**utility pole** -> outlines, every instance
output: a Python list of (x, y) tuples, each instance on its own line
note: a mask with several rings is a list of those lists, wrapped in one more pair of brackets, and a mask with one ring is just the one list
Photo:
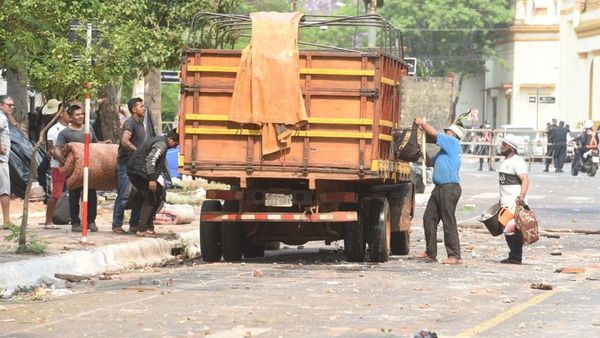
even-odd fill
[[(376, 27), (372, 26), (368, 27), (368, 47), (371, 48), (375, 48), (376, 46)], [(377, 2), (377, 0), (365, 0), (365, 4), (367, 7), (367, 13), (368, 15), (372, 15), (376, 14)]]

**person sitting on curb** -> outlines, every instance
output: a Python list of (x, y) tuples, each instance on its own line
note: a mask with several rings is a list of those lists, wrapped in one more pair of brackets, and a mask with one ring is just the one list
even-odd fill
[(130, 180), (144, 200), (140, 213), (139, 225), (136, 235), (142, 237), (157, 237), (154, 228), (153, 221), (162, 201), (165, 197), (164, 188), (158, 181), (160, 174), (166, 170), (166, 155), (168, 149), (177, 147), (179, 143), (179, 136), (176, 129), (172, 129), (166, 136), (157, 136), (146, 141), (142, 146), (137, 148), (128, 164), (127, 171)]
[[(501, 148), (501, 153), (505, 158), (500, 165), (499, 174), (500, 206), (508, 209), (514, 216), (517, 203), (525, 203), (525, 196), (528, 190), (529, 182), (527, 171), (527, 165), (523, 158), (518, 155), (518, 138), (511, 134), (507, 134), (502, 141)], [(500, 262), (504, 264), (521, 264), (522, 260), (523, 242), (521, 233), (515, 230), (515, 223), (514, 218), (507, 223), (505, 230), (505, 238), (510, 250), (509, 257)]]
[(433, 181), (435, 186), (429, 198), (423, 218), (423, 224), (426, 242), (426, 250), (418, 257), (430, 261), (437, 261), (437, 228), (440, 221), (442, 221), (444, 230), (444, 241), (448, 258), (443, 260), (441, 264), (462, 264), (459, 238), (455, 213), (457, 204), (462, 193), (459, 174), (461, 163), (461, 152), (460, 139), (465, 136), (463, 129), (455, 124), (446, 128), (442, 134), (419, 117), (414, 121), (418, 126), (422, 127), (428, 136), (435, 139), (435, 143), (442, 149), (432, 158), (434, 168), (433, 173)]

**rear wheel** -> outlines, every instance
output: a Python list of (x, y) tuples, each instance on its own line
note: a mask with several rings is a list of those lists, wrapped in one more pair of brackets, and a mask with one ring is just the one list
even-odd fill
[(598, 165), (596, 164), (592, 164), (592, 166), (591, 166), (589, 171), (588, 174), (590, 177), (594, 177), (596, 174), (598, 167)]
[[(200, 246), (202, 259), (206, 262), (217, 262), (221, 260), (222, 251), (221, 244), (221, 224), (217, 222), (209, 222), (200, 220)], [(201, 209), (201, 213), (215, 211), (221, 211), (222, 207), (220, 201), (208, 200), (203, 202)]]
[(393, 255), (408, 255), (410, 250), (410, 231), (400, 231), (398, 232), (392, 232), (390, 242), (391, 251)]
[(368, 240), (369, 248), (369, 257), (372, 262), (387, 262), (389, 258), (390, 222), (389, 204), (386, 199), (375, 199), (369, 205), (369, 242)]
[[(233, 222), (223, 222), (221, 226), (221, 244), (223, 257), (226, 262), (233, 262), (240, 261), (242, 257), (243, 245), (243, 229), (241, 223)], [(236, 201), (225, 201), (223, 208), (224, 211), (235, 212), (239, 212), (239, 203)]]
[(244, 247), (243, 254), (245, 258), (251, 258), (264, 257), (265, 251), (265, 244), (257, 244), (253, 243), (249, 240), (245, 240), (244, 243)]
[(365, 258), (365, 244), (363, 232), (363, 227), (362, 222), (359, 221), (355, 222), (351, 222), (344, 224), (344, 251), (347, 262), (364, 262)]

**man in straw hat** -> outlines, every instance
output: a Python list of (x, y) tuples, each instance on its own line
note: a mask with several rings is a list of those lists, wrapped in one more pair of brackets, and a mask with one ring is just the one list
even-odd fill
[(421, 118), (416, 118), (415, 123), (423, 129), (429, 137), (434, 138), (436, 145), (440, 146), (440, 151), (432, 157), (433, 165), (433, 181), (435, 185), (427, 204), (423, 219), (423, 223), (426, 242), (426, 250), (418, 257), (430, 261), (437, 261), (437, 228), (441, 219), (444, 230), (444, 241), (448, 258), (443, 260), (441, 264), (462, 264), (459, 237), (455, 215), (456, 207), (462, 192), (460, 184), (459, 172), (461, 164), (461, 150), (460, 141), (464, 136), (464, 131), (460, 126), (453, 124), (446, 128), (443, 133), (439, 132)]
[[(517, 137), (511, 134), (507, 134), (502, 140), (501, 149), (501, 153), (505, 158), (500, 165), (499, 174), (500, 206), (508, 209), (514, 215), (517, 203), (521, 203), (525, 201), (525, 196), (528, 190), (529, 183), (526, 163), (522, 157), (518, 155), (519, 141)], [(513, 219), (509, 220), (505, 229), (505, 238), (510, 250), (509, 257), (500, 262), (504, 264), (522, 264), (523, 241), (520, 232), (514, 232), (515, 224), (513, 215)]]

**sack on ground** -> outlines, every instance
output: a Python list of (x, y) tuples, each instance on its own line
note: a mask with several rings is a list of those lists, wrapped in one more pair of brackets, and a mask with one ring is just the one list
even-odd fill
[(154, 224), (171, 225), (184, 224), (188, 224), (193, 222), (195, 218), (195, 212), (193, 206), (189, 205), (182, 205), (164, 204), (163, 208), (156, 215), (154, 220)]
[(57, 201), (52, 217), (53, 223), (57, 225), (64, 225), (69, 224), (70, 220), (69, 201), (69, 193), (65, 192)]
[(418, 127), (414, 122), (411, 130), (394, 130), (392, 134), (393, 134), (394, 147), (394, 155), (396, 160), (400, 160), (410, 162), (414, 162), (418, 161), (421, 157), (421, 151), (418, 140), (418, 133), (419, 135)]
[(523, 239), (523, 244), (526, 245), (533, 244), (539, 240), (539, 235), (538, 222), (535, 213), (530, 209), (528, 205), (524, 204), (518, 204), (516, 208), (515, 215), (515, 220), (517, 229), (521, 231)]

